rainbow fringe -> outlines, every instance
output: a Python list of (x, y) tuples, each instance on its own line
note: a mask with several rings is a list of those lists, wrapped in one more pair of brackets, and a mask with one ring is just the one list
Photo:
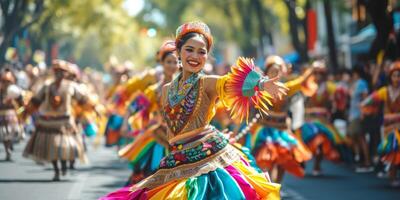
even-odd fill
[(230, 199), (234, 200), (239, 199), (263, 199), (276, 200), (280, 199), (280, 185), (268, 182), (264, 174), (258, 172), (249, 166), (249, 164), (244, 161), (238, 161), (226, 167), (222, 168), (218, 168), (214, 171), (209, 172), (200, 176), (172, 181), (150, 190), (146, 188), (132, 192), (129, 187), (125, 187), (102, 198), (99, 199), (104, 200), (123, 200), (146, 199), (152, 200), (175, 199), (191, 200), (194, 199)]
[(327, 124), (320, 121), (316, 121), (312, 122), (307, 122), (301, 127), (297, 133), (298, 137), (302, 139), (307, 145), (310, 150), (315, 154), (321, 146), (324, 155), (328, 160), (337, 161), (341, 158), (340, 153), (345, 154), (345, 145), (344, 147), (345, 142), (341, 135), (337, 131), (333, 126)]
[(266, 114), (267, 114), (268, 106), (272, 105), (271, 100), (271, 96), (267, 92), (258, 90), (257, 83), (263, 77), (260, 73), (255, 70), (256, 68), (254, 63), (252, 59), (245, 58), (239, 57), (235, 65), (231, 67), (231, 73), (228, 74), (220, 78), (220, 79), (217, 83), (217, 90), (219, 94), (219, 97), (224, 106), (230, 110), (230, 114), (232, 118), (241, 120), (242, 122), (244, 118), (248, 123), (249, 113), (250, 113), (249, 109), (253, 106)]
[(398, 129), (397, 129), (387, 135), (383, 140), (380, 145), (379, 144), (378, 150), (382, 157), (382, 161), (386, 163), (389, 163), (395, 165), (400, 165), (400, 133)]
[(252, 140), (252, 151), (259, 167), (271, 169), (275, 165), (282, 166), (285, 170), (294, 175), (300, 177), (304, 177), (304, 169), (299, 164), (311, 159), (312, 154), (311, 153), (300, 140), (293, 135), (285, 131), (280, 130), (275, 128), (268, 127), (264, 127), (260, 125), (251, 131), (255, 134), (251, 134)]

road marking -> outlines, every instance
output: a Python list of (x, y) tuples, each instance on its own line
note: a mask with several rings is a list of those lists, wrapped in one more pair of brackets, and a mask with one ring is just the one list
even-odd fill
[(80, 200), (82, 196), (81, 197), (82, 190), (84, 187), (85, 182), (89, 175), (88, 173), (82, 173), (77, 176), (76, 181), (73, 186), (69, 193), (67, 200)]

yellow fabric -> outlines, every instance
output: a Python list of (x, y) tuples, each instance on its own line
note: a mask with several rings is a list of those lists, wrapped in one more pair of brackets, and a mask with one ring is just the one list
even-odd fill
[(293, 80), (287, 81), (285, 84), (285, 86), (289, 89), (288, 91), (288, 95), (287, 93), (288, 97), (289, 97), (293, 95), (302, 89), (302, 83), (303, 83), (305, 79), (304, 76), (300, 76), (298, 77)]
[[(182, 190), (183, 189), (181, 185), (183, 184), (183, 187), (186, 181), (186, 179), (182, 180), (178, 180), (170, 182), (167, 184), (162, 185), (149, 191), (148, 191), (147, 195), (148, 193), (149, 200), (153, 200), (176, 199), (183, 199), (186, 197), (187, 199), (187, 195), (184, 197), (174, 196), (176, 195), (180, 195), (180, 192), (178, 192), (176, 187), (177, 187)], [(187, 189), (185, 188), (184, 188), (185, 190)], [(186, 190), (185, 193), (187, 193)]]
[(260, 197), (263, 199), (274, 200), (279, 200), (280, 198), (280, 184), (272, 183), (267, 180), (264, 174), (259, 173), (254, 170), (254, 169), (247, 166), (242, 162), (238, 161), (232, 164), (245, 178), (252, 186)]
[(217, 94), (219, 98), (219, 99), (224, 107), (228, 107), (225, 101), (226, 101), (225, 86), (225, 84), (228, 78), (228, 76), (224, 75), (226, 76), (222, 76), (217, 80), (216, 84), (216, 88)]
[(150, 112), (152, 112), (158, 109), (158, 102), (159, 100), (157, 95), (157, 91), (159, 84), (154, 84), (150, 86), (144, 91), (144, 95), (149, 99), (150, 103)]
[(337, 87), (335, 83), (331, 81), (328, 81), (327, 84), (327, 90), (329, 94), (333, 94), (336, 90)]
[(182, 180), (177, 184), (175, 186), (169, 194), (165, 199), (170, 200), (174, 200), (179, 199), (184, 200), (188, 199), (188, 192), (186, 188), (186, 183), (187, 179), (183, 179), (185, 180)]
[(157, 82), (157, 79), (154, 70), (148, 72), (143, 75), (133, 76), (135, 77), (130, 78), (127, 82), (123, 84), (121, 88), (125, 89), (125, 95), (129, 96), (133, 94), (136, 91), (144, 91), (148, 86), (153, 84)]
[(379, 101), (383, 102), (387, 102), (387, 99), (388, 89), (386, 86), (381, 88), (375, 93), (377, 93), (376, 97), (380, 100)]
[(141, 152), (142, 148), (149, 144), (150, 142), (154, 141), (154, 138), (152, 134), (152, 131), (154, 131), (154, 128), (149, 128), (146, 132), (139, 136), (135, 141), (121, 149), (118, 153), (120, 157), (123, 157), (129, 160), (136, 157)]

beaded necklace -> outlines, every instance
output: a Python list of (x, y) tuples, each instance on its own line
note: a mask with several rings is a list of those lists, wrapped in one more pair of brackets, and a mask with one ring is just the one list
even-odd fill
[(177, 77), (175, 77), (171, 84), (171, 87), (169, 88), (168, 95), (169, 105), (172, 107), (182, 101), (204, 73), (202, 72), (197, 73), (193, 73), (188, 79), (184, 81), (183, 85), (179, 88), (179, 81), (182, 77), (182, 73), (183, 72), (179, 73)]

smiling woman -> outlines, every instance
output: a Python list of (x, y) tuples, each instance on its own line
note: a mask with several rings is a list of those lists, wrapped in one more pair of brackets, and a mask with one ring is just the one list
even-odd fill
[(142, 181), (130, 187), (124, 188), (101, 199), (224, 199), (279, 199), (280, 184), (271, 183), (265, 174), (259, 172), (248, 163), (249, 159), (241, 152), (229, 143), (229, 139), (222, 133), (209, 124), (215, 113), (215, 104), (218, 99), (222, 100), (225, 106), (231, 109), (232, 117), (236, 117), (242, 120), (247, 117), (251, 105), (265, 112), (270, 98), (280, 98), (286, 94), (286, 88), (277, 81), (279, 77), (268, 79), (255, 70), (255, 66), (251, 59), (239, 58), (236, 65), (232, 67), (231, 73), (224, 76), (207, 76), (202, 72), (212, 46), (212, 38), (211, 33), (207, 25), (201, 22), (192, 22), (181, 25), (177, 30), (176, 39), (177, 52), (182, 62), (182, 71), (168, 84), (164, 85), (161, 99), (163, 116), (167, 126), (167, 140), (171, 152), (161, 160), (159, 168), (155, 173)]

